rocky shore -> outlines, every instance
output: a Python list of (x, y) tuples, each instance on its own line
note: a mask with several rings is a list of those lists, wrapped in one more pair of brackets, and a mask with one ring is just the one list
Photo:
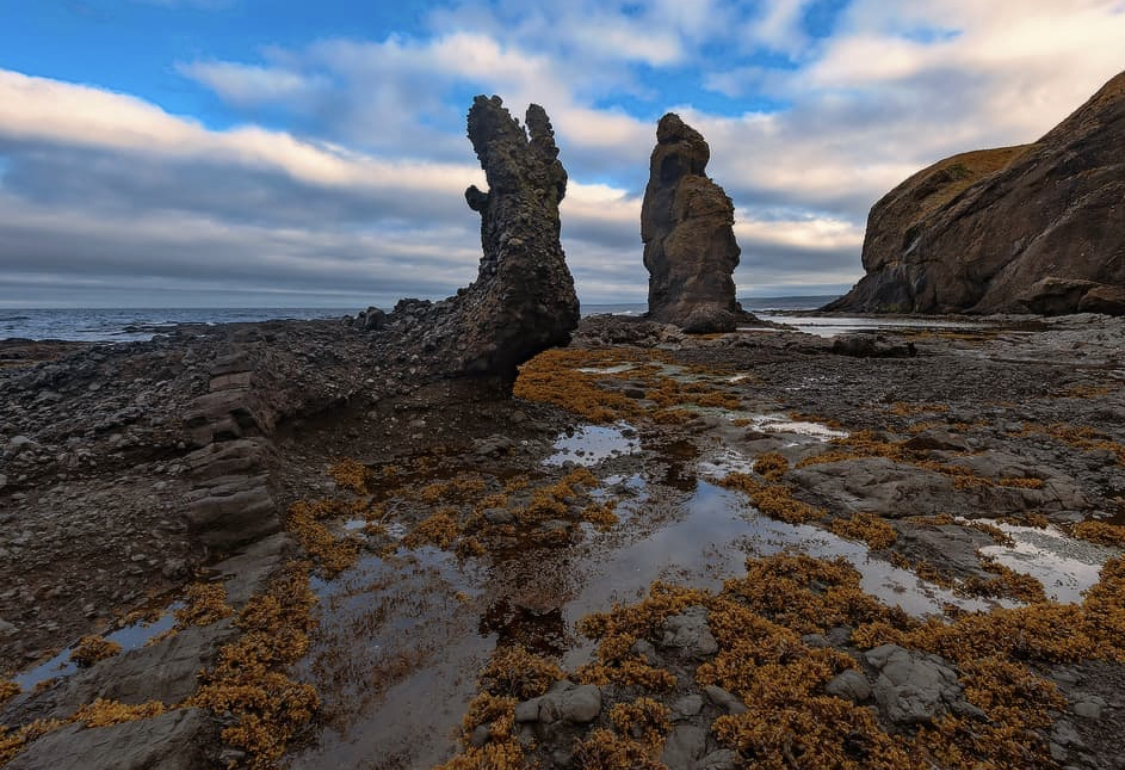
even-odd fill
[[(251, 767), (518, 767), (535, 760), (545, 767), (804, 767), (818, 759), (801, 725), (835, 720), (849, 729), (815, 734), (841, 767), (971, 766), (1115, 768), (1125, 710), (1120, 566), (1125, 487), (1125, 321), (1104, 316), (974, 318), (969, 330), (901, 326), (834, 340), (790, 330), (755, 329), (695, 337), (661, 324), (610, 317), (585, 318), (570, 348), (548, 351), (524, 365), (514, 388), (502, 378), (450, 376), (444, 347), (423, 342), (442, 304), (404, 302), (376, 324), (305, 322), (176, 328), (144, 344), (9, 346), (0, 375), (0, 586), (0, 667), (16, 684), (0, 689), (0, 761), (11, 767), (195, 768), (218, 762)], [(980, 653), (972, 634), (1025, 641)], [(789, 724), (790, 738), (763, 734), (762, 721)], [(770, 606), (767, 585), (786, 601)]]

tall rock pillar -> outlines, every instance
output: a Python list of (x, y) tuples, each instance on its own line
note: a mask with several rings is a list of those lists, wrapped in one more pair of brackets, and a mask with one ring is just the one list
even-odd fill
[(722, 188), (706, 176), (705, 171), (710, 155), (709, 146), (701, 134), (686, 124), (673, 112), (660, 119), (657, 130), (657, 144), (651, 155), (650, 172), (641, 214), (641, 233), (644, 244), (644, 263), (649, 273), (648, 317), (655, 321), (677, 325), (687, 332), (698, 333), (732, 331), (746, 315), (736, 300), (733, 273), (739, 262), (740, 250), (733, 233), (733, 204)]

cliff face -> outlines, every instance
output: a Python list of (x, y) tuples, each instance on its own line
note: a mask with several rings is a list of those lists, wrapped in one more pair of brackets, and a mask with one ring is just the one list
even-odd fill
[(862, 257), (866, 275), (848, 294), (825, 309), (859, 312), (1029, 312), (1056, 314), (1086, 311), (1125, 314), (1125, 101), (1125, 75), (1116, 76), (1078, 110), (1033, 145), (966, 153), (946, 159), (912, 176), (881, 199), (870, 212)]
[(707, 177), (705, 171), (710, 155), (709, 146), (701, 134), (686, 124), (675, 114), (669, 112), (658, 123), (657, 142), (650, 159), (650, 176), (642, 206), (641, 233), (644, 244), (644, 263), (649, 272), (649, 319), (674, 325), (693, 333), (732, 331), (745, 316), (736, 300), (733, 272), (739, 263), (740, 250), (733, 234), (733, 204), (722, 188)]

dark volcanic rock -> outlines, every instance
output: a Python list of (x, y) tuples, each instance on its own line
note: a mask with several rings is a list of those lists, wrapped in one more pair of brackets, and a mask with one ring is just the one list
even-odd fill
[(1079, 312), (1125, 313), (1125, 173), (1120, 149), (1125, 139), (1125, 76), (1123, 72), (1104, 86), (1091, 100), (1033, 145), (961, 154), (937, 163), (906, 180), (877, 203), (870, 213), (863, 251), (864, 278), (845, 296), (825, 309), (870, 312), (1033, 312), (1052, 315)]
[(733, 234), (733, 204), (722, 188), (704, 174), (711, 152), (701, 134), (686, 124), (675, 114), (669, 112), (659, 121), (657, 132), (658, 142), (651, 155), (650, 172), (642, 209), (641, 234), (645, 245), (644, 263), (650, 274), (648, 318), (657, 322), (674, 324), (689, 332), (698, 333), (732, 331), (745, 315), (736, 300), (733, 272), (739, 263), (740, 250)]
[(461, 365), (468, 374), (494, 374), (514, 379), (516, 366), (548, 347), (566, 344), (579, 319), (579, 304), (560, 242), (560, 223), (558, 207), (566, 192), (567, 174), (559, 159), (548, 115), (540, 105), (530, 104), (526, 114), (527, 131), (503, 108), (501, 98), (477, 96), (468, 116), (468, 134), (491, 188), (486, 193), (471, 185), (464, 194), (470, 207), (482, 215), (481, 236), (484, 252), (477, 280), (454, 299), (461, 333), (456, 340)]
[(559, 203), (564, 199), (568, 177), (559, 157), (548, 115), (540, 105), (531, 104), (526, 113), (526, 131), (503, 105), (500, 97), (477, 96), (468, 114), (468, 134), (489, 183), (487, 193), (471, 185), (465, 192), (467, 204), (481, 215), (481, 239), (484, 252), (476, 281), (440, 303), (414, 299), (401, 300), (390, 314), (370, 307), (350, 322), (354, 327), (382, 334), (381, 344), (408, 358), (415, 365), (411, 374), (420, 381), (456, 377), (493, 378), (504, 384), (515, 380), (517, 366), (547, 348), (567, 344), (579, 318), (579, 303), (560, 242)]

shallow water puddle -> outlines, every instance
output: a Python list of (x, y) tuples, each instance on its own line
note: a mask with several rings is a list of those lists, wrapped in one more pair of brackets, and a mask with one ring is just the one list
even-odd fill
[[(150, 621), (142, 620), (125, 626), (115, 631), (105, 635), (104, 639), (120, 644), (122, 653), (142, 647), (153, 638), (172, 628), (175, 622), (173, 612), (183, 606), (178, 600), (162, 610), (156, 620)], [(48, 680), (72, 675), (80, 669), (70, 659), (72, 647), (60, 652), (50, 659), (14, 677), (14, 681), (25, 691), (33, 690), (36, 685)]]
[(634, 430), (626, 423), (618, 423), (611, 426), (583, 425), (573, 431), (560, 434), (553, 444), (554, 453), (542, 462), (549, 466), (562, 466), (569, 461), (587, 467), (593, 467), (610, 458), (638, 453), (641, 449), (641, 444)]
[(637, 365), (632, 363), (624, 363), (618, 365), (600, 368), (594, 367), (590, 367), (578, 368), (577, 371), (584, 374), (601, 375), (610, 375), (623, 373), (635, 369)]
[(930, 320), (926, 319), (896, 318), (879, 319), (866, 317), (803, 316), (772, 314), (758, 314), (761, 319), (778, 323), (815, 336), (830, 338), (843, 334), (863, 332), (892, 331), (903, 329), (912, 330), (958, 330), (975, 331), (989, 329), (987, 325), (968, 322)]
[(1021, 573), (1033, 576), (1042, 583), (1048, 597), (1063, 604), (1081, 602), (1083, 592), (1095, 585), (1099, 580), (1101, 568), (1108, 559), (1118, 554), (1118, 550), (1071, 538), (1054, 525), (1044, 529), (997, 523), (998, 527), (1014, 541), (1014, 545), (996, 545), (980, 548), (982, 555), (993, 557), (1001, 564)]
[(428, 546), (412, 552), (400, 552), (390, 559), (370, 555), (333, 581), (314, 579), (311, 586), (318, 597), (319, 626), (310, 654), (296, 666), (299, 678), (316, 683), (328, 721), (317, 746), (294, 757), (290, 767), (429, 767), (453, 753), (454, 731), (475, 688), (474, 672), (482, 666), (495, 645), (492, 637), (477, 633), (478, 616), (473, 607), (481, 580), (447, 553)]

